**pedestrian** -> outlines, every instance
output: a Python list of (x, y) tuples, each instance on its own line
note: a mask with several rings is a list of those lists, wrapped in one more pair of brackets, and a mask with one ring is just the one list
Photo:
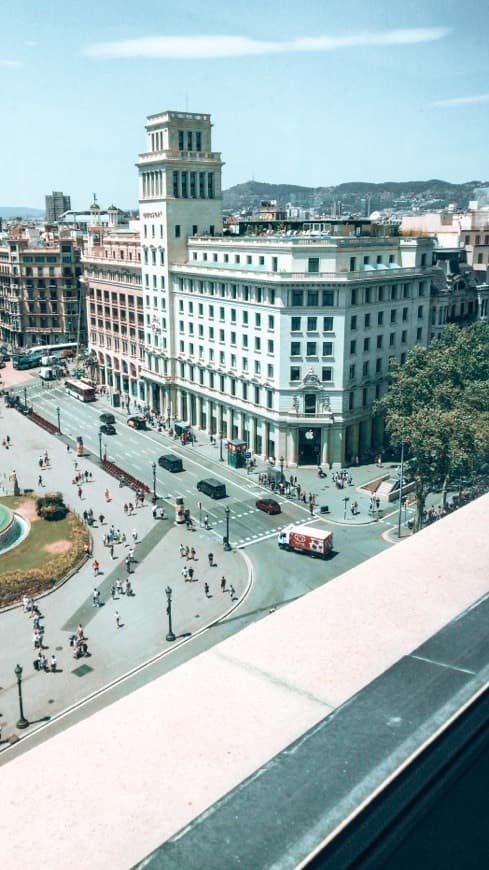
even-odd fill
[(188, 573), (189, 573), (188, 570), (187, 566), (185, 565), (182, 570), (182, 575), (185, 582), (187, 582), (189, 578)]
[(128, 597), (133, 595), (133, 591), (131, 583), (129, 578), (127, 578), (126, 581), (126, 586), (125, 593)]
[(103, 514), (100, 514), (98, 519), (101, 526), (104, 524), (104, 520), (105, 518)]
[(68, 443), (66, 446), (66, 450), (69, 454), (70, 450), (70, 446)]
[(206, 597), (209, 597), (209, 593), (210, 589), (209, 590), (209, 585), (206, 581), (205, 583), (204, 585), (204, 589)]
[(29, 599), (27, 596), (23, 596), (23, 609), (24, 613), (27, 613), (29, 610)]
[(84, 637), (84, 633), (83, 628), (81, 624), (79, 624), (76, 632), (77, 636), (79, 639), (83, 639)]
[(190, 554), (189, 558), (193, 560), (195, 560), (196, 556), (196, 551), (193, 546), (190, 550)]
[(209, 518), (207, 513), (204, 518), (204, 527), (205, 529), (209, 529)]
[(95, 558), (92, 564), (92, 565), (94, 572), (94, 576), (98, 576), (99, 572), (100, 565), (96, 559)]
[(123, 594), (123, 590), (122, 583), (120, 579), (121, 578), (117, 578), (116, 583), (116, 590), (119, 595)]
[(314, 512), (314, 505), (312, 501), (309, 503), (309, 507), (310, 513), (312, 516)]
[(42, 475), (39, 475), (38, 480), (38, 486), (43, 486), (43, 480)]
[(107, 503), (110, 503), (111, 499), (109, 490), (106, 487), (105, 491), (104, 496)]
[(126, 569), (129, 574), (131, 573), (131, 559), (129, 555), (127, 557), (126, 555), (125, 561)]
[(38, 462), (39, 467), (42, 469), (43, 467), (43, 458), (44, 457), (40, 456)]
[(82, 496), (82, 488), (80, 485), (78, 488), (78, 496), (81, 500)]
[(157, 517), (157, 506), (155, 505), (153, 505), (152, 509), (152, 513), (153, 519), (156, 519)]
[(138, 533), (136, 529), (133, 529), (132, 534), (132, 536), (134, 543), (137, 543), (138, 537)]
[(189, 567), (188, 570), (188, 579), (191, 583), (193, 581), (194, 569), (191, 567)]
[(88, 480), (88, 476), (89, 474), (88, 470), (85, 470), (84, 473), (85, 482), (89, 481)]
[(125, 514), (129, 513), (128, 512), (128, 504), (126, 503), (124, 503), (123, 508)]
[(99, 607), (100, 603), (100, 594), (99, 590), (95, 587), (92, 594), (92, 606), (97, 607)]
[(223, 592), (227, 591), (226, 590), (226, 579), (224, 575), (223, 575), (220, 582), (221, 590)]
[(112, 599), (115, 599), (116, 591), (116, 587), (114, 583), (112, 583), (111, 590), (111, 595)]
[(51, 672), (56, 672), (57, 666), (56, 656), (54, 654), (51, 656), (50, 667)]
[(114, 544), (112, 543), (111, 542), (109, 550), (111, 558), (113, 559), (114, 557)]
[(209, 567), (212, 567), (213, 565), (213, 553), (209, 553), (208, 555)]
[(234, 600), (235, 596), (235, 591), (233, 586), (231, 585), (229, 590), (230, 592), (231, 601), (232, 600)]
[(82, 514), (84, 523), (87, 523), (88, 517), (88, 513), (86, 509), (85, 509)]
[(116, 627), (119, 628), (121, 627), (120, 616), (119, 612), (117, 611), (116, 610), (115, 615)]

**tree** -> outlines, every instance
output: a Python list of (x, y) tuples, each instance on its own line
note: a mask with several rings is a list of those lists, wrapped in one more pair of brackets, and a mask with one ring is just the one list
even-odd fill
[(426, 498), (429, 492), (441, 490), (444, 507), (449, 480), (468, 472), (477, 473), (489, 464), (489, 323), (478, 322), (462, 329), (453, 325), (447, 326), (440, 338), (427, 347), (415, 346), (402, 366), (395, 361), (391, 367), (391, 381), (388, 392), (377, 404), (376, 410), (385, 413), (385, 423), (393, 444), (407, 447), (410, 455), (409, 468), (414, 480), (417, 505), (415, 528), (421, 528)]

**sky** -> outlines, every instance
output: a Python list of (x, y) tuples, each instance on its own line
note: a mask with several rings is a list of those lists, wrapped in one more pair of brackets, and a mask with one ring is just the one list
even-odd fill
[(137, 157), (146, 148), (145, 116), (167, 110), (211, 113), (213, 124), (213, 150), (223, 153), (223, 188), (250, 180), (320, 187), (358, 180), (374, 182), (438, 178), (453, 182), (489, 179), (489, 53), (487, 47), (489, 5), (481, 0), (276, 0), (248, 0), (244, 3), (194, 0), (86, 0), (80, 2), (19, 0), (2, 4), (0, 52), (0, 205), (44, 207), (44, 195), (55, 189), (71, 195), (73, 208), (87, 208), (95, 192), (101, 206), (137, 207)]

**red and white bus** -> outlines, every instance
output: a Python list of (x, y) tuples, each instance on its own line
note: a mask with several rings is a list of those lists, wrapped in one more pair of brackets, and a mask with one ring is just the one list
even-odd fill
[(88, 402), (96, 400), (96, 388), (88, 381), (81, 379), (66, 379), (65, 384), (66, 392), (70, 395), (78, 399), (83, 402)]

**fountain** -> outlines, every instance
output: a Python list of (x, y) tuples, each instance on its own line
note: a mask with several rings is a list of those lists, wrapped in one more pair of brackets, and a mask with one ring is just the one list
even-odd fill
[(17, 545), (25, 537), (29, 530), (29, 523), (19, 515), (3, 504), (0, 503), (0, 554)]

